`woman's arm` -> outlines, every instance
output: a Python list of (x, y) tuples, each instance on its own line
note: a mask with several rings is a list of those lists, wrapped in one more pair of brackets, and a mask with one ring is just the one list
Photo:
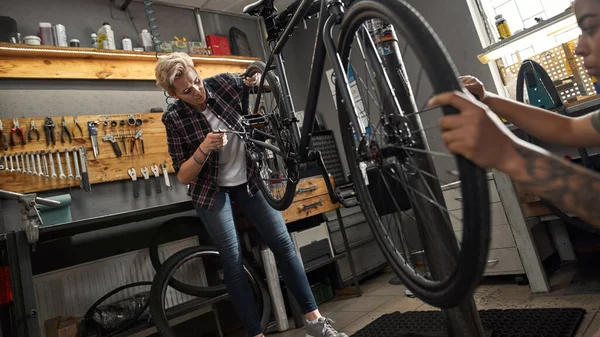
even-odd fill
[(461, 79), (466, 88), (472, 93), (480, 98), (482, 102), (489, 106), (493, 112), (506, 119), (534, 137), (549, 143), (563, 145), (573, 147), (583, 147), (596, 146), (600, 145), (600, 131), (595, 130), (592, 123), (592, 114), (587, 115), (579, 118), (573, 118), (501, 97), (495, 94), (486, 91), (481, 81), (474, 77), (470, 76), (463, 76)]

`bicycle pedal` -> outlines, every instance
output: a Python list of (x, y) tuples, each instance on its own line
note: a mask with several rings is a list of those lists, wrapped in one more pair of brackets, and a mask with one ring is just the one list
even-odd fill
[(343, 185), (336, 187), (335, 192), (337, 197), (340, 204), (346, 208), (355, 207), (353, 206), (359, 205), (359, 203), (354, 185), (353, 183), (349, 184)]
[(251, 129), (264, 127), (268, 125), (268, 119), (264, 116), (261, 115), (257, 116), (242, 116), (241, 118), (242, 124)]

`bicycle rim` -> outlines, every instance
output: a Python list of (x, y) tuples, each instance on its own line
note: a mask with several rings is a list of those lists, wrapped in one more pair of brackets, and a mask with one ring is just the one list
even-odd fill
[[(476, 287), (485, 267), (489, 240), (489, 201), (485, 171), (464, 158), (430, 151), (419, 139), (411, 139), (404, 135), (411, 134), (424, 136), (424, 128), (411, 98), (420, 95), (409, 88), (391, 88), (388, 78), (375, 75), (382, 61), (367, 45), (373, 41), (367, 27), (375, 19), (391, 23), (400, 37), (406, 42), (422, 65), (418, 78), (407, 83), (419, 89), (422, 73), (428, 75), (433, 93), (455, 90), (461, 90), (454, 67), (438, 39), (419, 14), (402, 0), (358, 0), (349, 9), (342, 24), (338, 45), (340, 57), (356, 87), (353, 92), (360, 100), (355, 99), (355, 106), (366, 111), (367, 105), (380, 109), (379, 114), (363, 113), (351, 119), (338, 90), (336, 95), (343, 141), (352, 177), (362, 208), (376, 239), (389, 263), (405, 284), (417, 296), (429, 304), (441, 307), (454, 307)], [(447, 225), (439, 236), (454, 239), (450, 221), (452, 216), (445, 205), (439, 185), (443, 183), (433, 170), (425, 171), (422, 167), (433, 167), (431, 155), (449, 156), (456, 160), (463, 198), (463, 220), (455, 217), (463, 226), (463, 237), (459, 252), (450, 250), (449, 254), (458, 254), (456, 267), (446, 278), (432, 281), (419, 275), (411, 261), (410, 240), (406, 240), (407, 222), (413, 219), (412, 227), (418, 227), (418, 235), (422, 240), (429, 236), (423, 234), (429, 229), (420, 220), (427, 219), (427, 212), (440, 212)], [(351, 61), (354, 56), (365, 61), (363, 69)], [(387, 90), (392, 94), (382, 96), (379, 103), (373, 95)], [(456, 110), (445, 107), (441, 109), (443, 114), (455, 114)], [(392, 156), (383, 153), (390, 148), (398, 153)], [(404, 69), (393, 69), (406, 76)], [(361, 72), (367, 75), (365, 80), (359, 77)], [(393, 241), (401, 241), (399, 249)], [(374, 198), (378, 191), (384, 195)], [(399, 111), (391, 116), (390, 111)], [(393, 240), (398, 236), (405, 239)], [(398, 130), (409, 131), (402, 134)], [(412, 218), (409, 209), (415, 214)]]
[[(268, 149), (255, 146), (253, 150), (260, 156), (254, 164), (257, 171), (255, 181), (270, 205), (277, 210), (285, 210), (292, 203), (297, 179), (297, 166), (287, 161), (286, 155), (289, 151), (296, 153), (296, 143), (290, 130), (293, 124), (284, 125), (284, 121), (290, 117), (282, 101), (281, 90), (278, 78), (273, 71), (268, 71), (265, 75), (265, 66), (263, 62), (257, 61), (249, 65), (246, 76), (252, 76), (260, 72), (265, 78), (265, 84), (270, 85), (270, 91), (261, 93), (261, 101), (258, 111), (253, 111), (253, 115), (260, 114), (268, 116), (268, 122), (266, 126), (256, 129), (252, 136), (280, 149), (282, 153), (278, 154)], [(255, 106), (257, 87), (248, 89), (248, 107), (252, 110)]]

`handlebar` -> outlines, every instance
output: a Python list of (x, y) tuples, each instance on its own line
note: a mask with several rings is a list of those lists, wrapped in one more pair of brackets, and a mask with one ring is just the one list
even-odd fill
[[(58, 207), (62, 204), (60, 202), (53, 200), (44, 198), (36, 197), (36, 203), (44, 205), (54, 207)], [(17, 200), (24, 194), (2, 190), (0, 190), (0, 197), (7, 199), (12, 199)]]

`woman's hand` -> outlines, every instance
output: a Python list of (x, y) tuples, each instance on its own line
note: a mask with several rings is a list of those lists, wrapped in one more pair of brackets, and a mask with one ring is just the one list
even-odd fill
[(224, 133), (220, 133), (210, 132), (201, 144), (199, 148), (201, 151), (207, 154), (211, 151), (219, 149), (223, 147), (227, 144), (227, 135)]
[(483, 83), (475, 77), (468, 75), (459, 77), (466, 89), (472, 94), (476, 96), (479, 100), (483, 102), (488, 96)]
[[(248, 86), (249, 87), (256, 87), (260, 84), (261, 78), (261, 73), (257, 73), (250, 77), (245, 77), (243, 80), (244, 85)], [(269, 83), (265, 80), (264, 86), (265, 90), (270, 88)]]
[(444, 116), (438, 121), (442, 134), (442, 138), (450, 152), (461, 155), (483, 168), (494, 168), (504, 171), (517, 153), (514, 148), (515, 142), (512, 136), (507, 133), (500, 120), (490, 111), (488, 107), (467, 94), (460, 92), (447, 92), (434, 97), (429, 101), (429, 106), (442, 105), (448, 105), (460, 110), (460, 114)]

